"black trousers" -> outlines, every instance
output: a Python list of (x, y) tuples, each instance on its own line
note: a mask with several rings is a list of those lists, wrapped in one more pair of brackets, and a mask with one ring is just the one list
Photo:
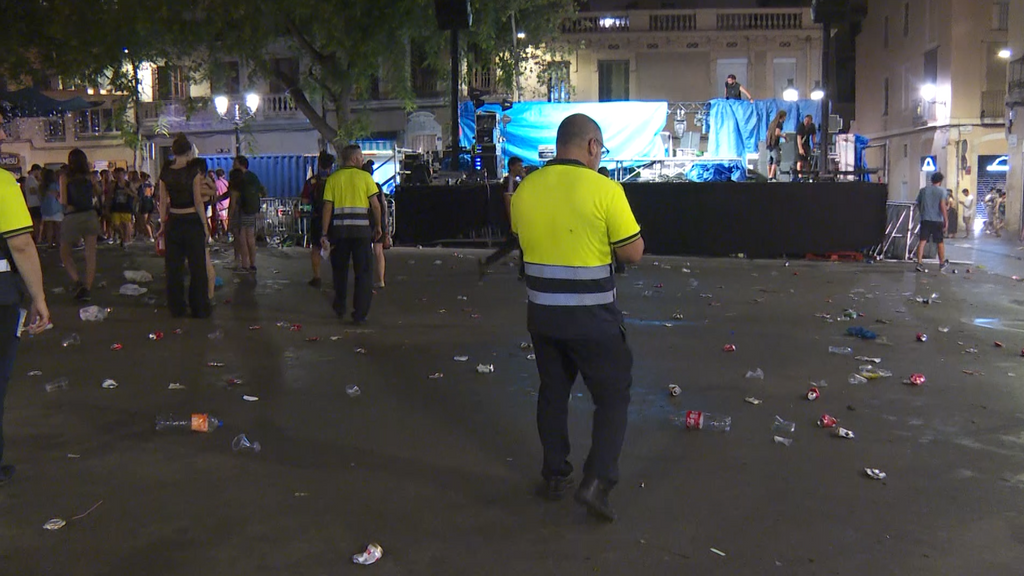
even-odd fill
[(198, 214), (178, 215), (171, 214), (167, 224), (165, 264), (167, 273), (167, 292), (169, 308), (173, 316), (180, 317), (186, 315), (186, 308), (184, 282), (185, 262), (188, 262), (189, 276), (188, 307), (193, 317), (200, 318), (210, 317), (211, 305), (209, 300), (206, 261), (206, 239), (203, 222)]
[(341, 238), (332, 241), (332, 248), (330, 256), (335, 294), (333, 309), (339, 317), (344, 317), (347, 311), (347, 289), (349, 263), (351, 259), (354, 273), (353, 320), (364, 321), (368, 315), (372, 300), (372, 243), (370, 238)]
[[(490, 266), (504, 259), (516, 250), (521, 250), (517, 236), (510, 233), (505, 241), (491, 254), (486, 257), (483, 261), (485, 266)], [(524, 265), (521, 261), (520, 266), (519, 275), (524, 277)]]
[(570, 446), (567, 417), (570, 394), (577, 375), (581, 374), (595, 404), (591, 448), (584, 466), (584, 477), (598, 479), (613, 487), (619, 480), (618, 462), (625, 436), (632, 381), (631, 372), (633, 358), (623, 333), (595, 339), (575, 340), (558, 339), (532, 333), (541, 385), (538, 396), (537, 423), (544, 454), (542, 476), (546, 479), (556, 476), (570, 476), (574, 469), (569, 462)]
[(3, 420), (4, 404), (7, 388), (12, 374), (18, 342), (16, 335), (20, 318), (20, 307), (16, 305), (0, 306), (0, 462), (3, 461), (4, 446), (3, 431)]

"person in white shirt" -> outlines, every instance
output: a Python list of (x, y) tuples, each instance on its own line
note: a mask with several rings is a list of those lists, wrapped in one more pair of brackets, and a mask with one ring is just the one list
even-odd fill
[(33, 224), (33, 237), (37, 243), (41, 243), (41, 226), (42, 220), (41, 207), (42, 195), (40, 189), (39, 190), (42, 167), (37, 164), (33, 164), (25, 179), (23, 187), (23, 191), (25, 198)]
[(973, 232), (974, 219), (976, 212), (976, 197), (971, 195), (970, 191), (966, 188), (962, 190), (962, 195), (958, 201), (960, 208), (960, 213), (961, 219), (964, 225), (964, 238), (969, 238)]

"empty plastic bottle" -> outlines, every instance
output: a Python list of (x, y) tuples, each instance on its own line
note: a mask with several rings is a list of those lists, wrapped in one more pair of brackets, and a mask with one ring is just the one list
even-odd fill
[(60, 390), (67, 390), (69, 382), (68, 378), (62, 377), (55, 380), (44, 385), (46, 392), (54, 392)]
[(685, 414), (685, 428), (692, 430), (705, 430), (726, 432), (730, 430), (731, 426), (731, 417), (725, 415), (708, 413), (697, 411), (687, 411)]
[(346, 393), (351, 397), (356, 397), (360, 395), (361, 391), (359, 387), (355, 385), (350, 385), (346, 387)]
[(173, 431), (175, 430), (203, 432), (212, 432), (224, 424), (221, 420), (208, 414), (197, 413), (190, 416), (180, 416), (168, 414), (158, 416), (155, 423), (157, 431)]
[(80, 338), (77, 334), (73, 333), (62, 339), (62, 346), (65, 347), (78, 346), (81, 342)]
[(851, 384), (865, 384), (868, 380), (862, 376), (855, 373), (849, 374), (848, 382)]
[(795, 423), (786, 421), (776, 414), (772, 429), (773, 433), (778, 436), (784, 436), (784, 437), (792, 435), (795, 431)]
[(102, 321), (107, 317), (109, 310), (101, 308), (98, 306), (93, 305), (80, 309), (79, 315), (81, 320), (86, 321)]
[(849, 347), (845, 347), (829, 346), (829, 354), (846, 355), (853, 355), (853, 350)]

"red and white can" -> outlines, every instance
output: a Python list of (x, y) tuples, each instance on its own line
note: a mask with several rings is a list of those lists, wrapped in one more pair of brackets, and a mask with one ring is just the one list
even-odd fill
[(926, 334), (922, 333), (917, 333), (916, 337), (917, 341), (922, 342), (926, 342), (928, 338)]
[(817, 423), (819, 427), (826, 428), (834, 428), (837, 424), (837, 420), (833, 417), (827, 414), (823, 414), (819, 419)]
[(156, 331), (149, 334), (149, 339), (156, 341), (162, 340), (164, 338), (164, 334), (160, 331)]
[(820, 390), (816, 387), (811, 387), (808, 391), (806, 395), (807, 399), (811, 401), (817, 400), (820, 396)]
[(926, 379), (924, 375), (919, 373), (915, 373), (910, 376), (909, 381), (912, 384), (918, 386), (925, 384)]
[(703, 424), (704, 416), (703, 412), (697, 411), (687, 411), (685, 424), (687, 429), (697, 430), (702, 428)]
[(723, 347), (723, 351), (726, 352), (732, 352), (736, 351), (736, 346), (733, 344), (728, 344), (724, 346)]
[(123, 348), (122, 344), (118, 343), (116, 343), (112, 345), (110, 349), (113, 351), (118, 351), (122, 349)]

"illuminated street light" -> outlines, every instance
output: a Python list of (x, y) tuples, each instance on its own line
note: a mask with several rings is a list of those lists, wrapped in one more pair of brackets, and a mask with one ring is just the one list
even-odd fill
[(929, 83), (921, 86), (920, 91), (920, 95), (922, 99), (928, 102), (932, 102), (936, 99), (937, 89), (935, 85)]
[(795, 86), (793, 79), (789, 79), (788, 83), (783, 92), (783, 99), (788, 102), (796, 102), (799, 98), (799, 93)]
[(225, 96), (217, 96), (214, 100), (215, 107), (218, 115), (222, 117), (226, 117), (228, 109), (229, 103), (229, 99)]
[(244, 111), (242, 109), (242, 104), (236, 102), (233, 106), (233, 113), (231, 112), (232, 106), (229, 98), (225, 95), (218, 96), (214, 98), (214, 103), (215, 109), (221, 119), (230, 121), (234, 125), (235, 139), (235, 151), (236, 155), (241, 155), (241, 126), (254, 117), (260, 105), (261, 97), (255, 93), (250, 93), (245, 96)]
[(812, 100), (818, 101), (824, 98), (825, 94), (824, 90), (821, 85), (817, 80), (810, 94)]
[(1002, 48), (998, 53), (998, 57), (1002, 59), (1008, 59), (1012, 56), (1012, 52), (1011, 50), (1007, 48)]

